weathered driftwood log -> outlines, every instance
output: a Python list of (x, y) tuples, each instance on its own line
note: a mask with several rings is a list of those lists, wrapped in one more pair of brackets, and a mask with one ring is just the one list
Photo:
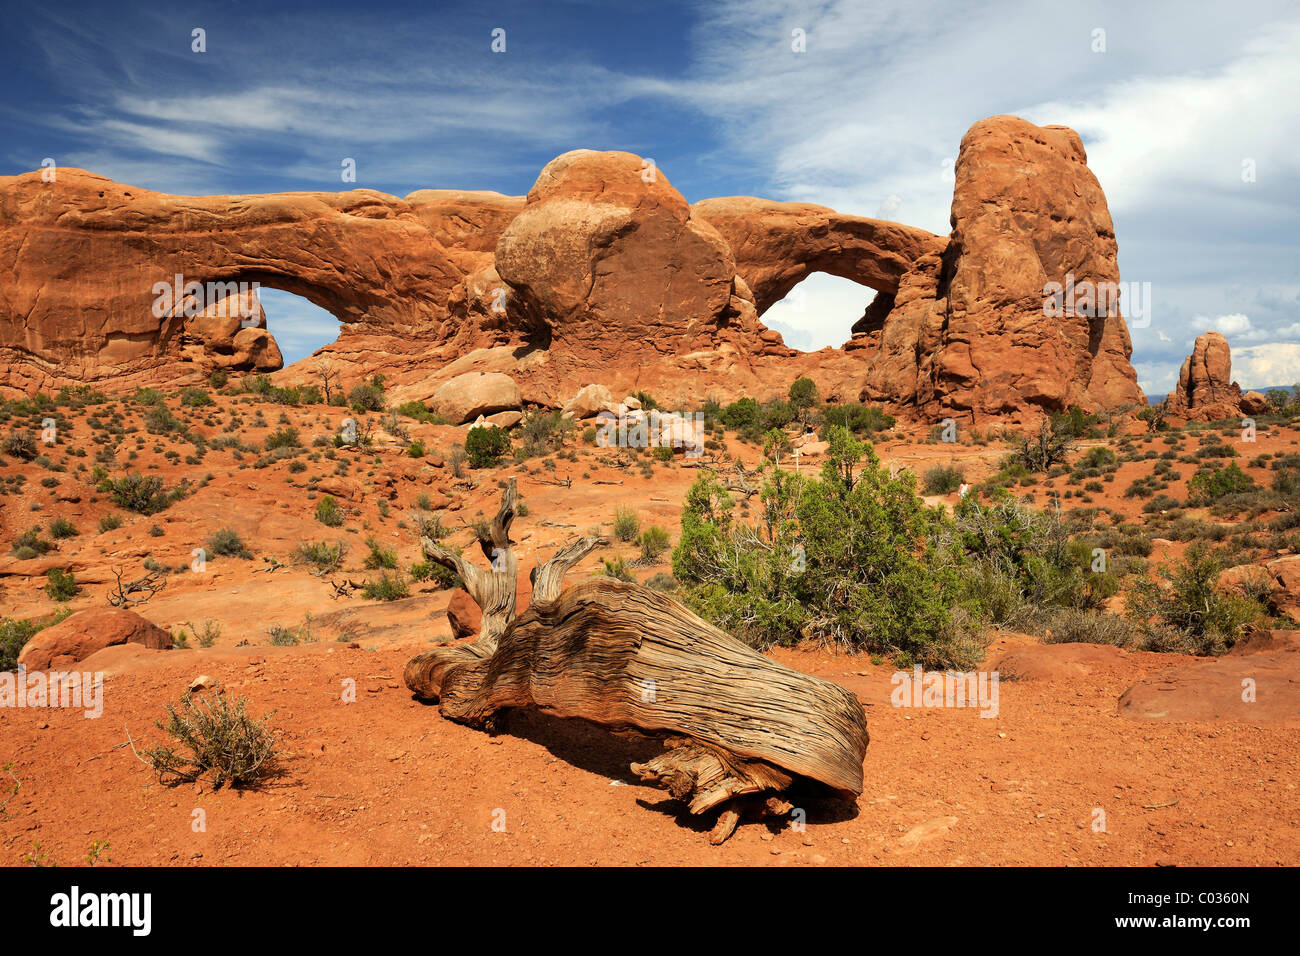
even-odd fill
[(594, 577), (561, 591), (563, 575), (604, 540), (580, 538), (534, 571), (530, 607), (515, 616), (516, 561), (508, 535), (518, 495), (511, 479), (497, 515), (479, 541), (494, 569), (486, 572), (427, 538), (421, 542), (428, 558), (456, 571), (483, 611), (481, 632), (472, 643), (437, 647), (414, 658), (406, 665), (405, 683), (419, 697), (439, 700), (443, 717), (474, 726), (489, 727), (503, 710), (532, 707), (551, 715), (582, 718), (616, 731), (633, 731), (665, 739), (665, 752), (630, 769), (641, 778), (661, 785), (698, 815), (723, 806), (712, 840), (717, 844), (730, 835), (741, 815), (762, 803), (779, 813), (791, 806), (776, 795), (800, 781), (813, 781), (850, 800), (861, 793), (868, 733), (861, 703), (843, 687), (784, 666), (754, 651), (661, 593), (608, 577)]

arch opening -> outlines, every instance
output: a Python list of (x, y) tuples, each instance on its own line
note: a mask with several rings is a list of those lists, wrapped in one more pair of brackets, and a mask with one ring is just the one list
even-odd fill
[(893, 297), (850, 279), (822, 272), (814, 272), (801, 280), (779, 301), (760, 314), (760, 320), (766, 326), (780, 332), (787, 346), (802, 352), (815, 351), (829, 346), (839, 348), (851, 339), (857, 325), (860, 331), (863, 320), (877, 328), (889, 306)]
[(337, 341), (343, 324), (334, 314), (303, 296), (277, 288), (261, 285), (258, 290), (267, 330), (278, 344), (285, 367), (310, 356), (322, 348)]

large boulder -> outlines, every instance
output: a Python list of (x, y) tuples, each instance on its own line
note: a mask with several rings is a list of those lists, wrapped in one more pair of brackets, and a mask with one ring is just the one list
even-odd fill
[[(535, 341), (568, 355), (600, 355), (605, 362), (652, 350), (670, 353), (710, 347), (728, 322), (736, 272), (728, 244), (710, 224), (692, 215), (691, 207), (661, 171), (631, 153), (576, 150), (562, 155), (545, 166), (527, 197), (525, 208), (506, 227), (496, 248), (496, 270), (511, 289), (515, 321)], [(756, 337), (758, 328), (753, 323), (747, 332)]]
[(18, 656), (18, 663), (33, 671), (70, 666), (107, 647), (127, 643), (138, 644), (150, 649), (169, 649), (172, 645), (171, 634), (132, 611), (119, 608), (94, 608), (75, 613), (62, 622), (39, 631), (24, 647)]
[(562, 416), (580, 420), (592, 417), (609, 408), (613, 405), (613, 396), (609, 389), (602, 385), (587, 385), (582, 388), (562, 407)]
[(1166, 408), (1169, 414), (1190, 420), (1209, 421), (1236, 417), (1241, 414), (1241, 389), (1231, 378), (1231, 355), (1229, 343), (1224, 335), (1216, 331), (1208, 331), (1196, 338), (1192, 352), (1182, 365), (1176, 390), (1169, 395)]
[(433, 407), (455, 424), (461, 424), (475, 420), (480, 415), (487, 416), (499, 412), (519, 410), (523, 401), (519, 387), (511, 377), (502, 373), (488, 372), (469, 372), (457, 376), (445, 383), (436, 391), (431, 400)]

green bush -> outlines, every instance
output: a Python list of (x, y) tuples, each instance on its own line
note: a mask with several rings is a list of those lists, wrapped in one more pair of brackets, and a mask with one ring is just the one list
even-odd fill
[(71, 572), (56, 568), (52, 568), (47, 571), (47, 582), (44, 587), (45, 593), (55, 601), (64, 602), (75, 596), (80, 589), (75, 580), (75, 576)]
[(341, 541), (331, 544), (324, 541), (303, 543), (295, 549), (294, 555), (300, 562), (314, 565), (316, 574), (323, 575), (337, 570), (341, 567), (346, 551), (346, 543)]
[(381, 376), (375, 375), (369, 383), (361, 383), (353, 387), (348, 396), (348, 403), (356, 411), (382, 411), (385, 407), (385, 395)]
[(972, 634), (968, 615), (957, 605), (962, 593), (960, 572), (936, 544), (943, 511), (926, 507), (916, 494), (911, 475), (891, 477), (870, 448), (833, 425), (828, 431), (831, 445), (820, 478), (802, 478), (771, 468), (761, 491), (761, 522), (750, 525), (736, 515), (732, 500), (715, 476), (704, 474), (690, 489), (683, 509), (681, 538), (673, 556), (673, 575), (683, 584), (685, 603), (725, 630), (758, 646), (795, 643), (804, 637), (821, 638), (857, 648), (902, 655), (932, 666), (971, 666), (982, 657), (982, 649)]
[(375, 538), (371, 537), (366, 540), (368, 552), (363, 565), (368, 569), (396, 569), (398, 565), (397, 555), (395, 550), (384, 545)]
[(332, 496), (324, 495), (318, 500), (315, 510), (316, 519), (321, 523), (330, 527), (340, 527), (344, 522), (344, 513)]
[(182, 389), (180, 400), (180, 404), (189, 407), (203, 407), (215, 404), (208, 392), (200, 388), (194, 387)]
[(50, 536), (56, 540), (61, 540), (77, 536), (79, 533), (78, 529), (66, 518), (60, 517), (51, 522), (49, 526)]
[(828, 427), (842, 427), (857, 435), (868, 435), (891, 428), (895, 425), (895, 419), (876, 407), (856, 405), (830, 406), (823, 410), (822, 417), (824, 423), (820, 436), (825, 440)]
[(630, 542), (636, 538), (640, 530), (640, 523), (635, 509), (621, 507), (616, 509), (612, 532), (619, 541)]
[(1188, 482), (1188, 505), (1195, 505), (1211, 503), (1227, 495), (1243, 493), (1255, 489), (1254, 479), (1246, 473), (1234, 462), (1222, 467), (1199, 470)]
[(946, 494), (957, 491), (964, 479), (964, 474), (961, 469), (948, 466), (936, 465), (925, 472), (922, 481), (922, 489), (925, 494), (932, 495)]
[(44, 555), (53, 548), (53, 544), (40, 536), (40, 527), (33, 526), (15, 538), (12, 547), (15, 556), (24, 559)]
[(1130, 612), (1137, 624), (1156, 637), (1161, 628), (1172, 630), (1182, 637), (1181, 648), (1202, 654), (1217, 654), (1229, 649), (1242, 635), (1246, 627), (1261, 617), (1264, 611), (1257, 602), (1248, 598), (1223, 594), (1217, 590), (1217, 580), (1224, 564), (1211, 554), (1203, 543), (1198, 541), (1189, 546), (1182, 559), (1173, 564), (1159, 567), (1157, 580), (1141, 579), (1129, 601)]
[(18, 656), (23, 648), (37, 632), (63, 620), (72, 612), (67, 609), (63, 609), (49, 617), (24, 619), (0, 618), (0, 671), (11, 671), (16, 669)]
[(106, 491), (118, 506), (137, 513), (147, 515), (154, 514), (166, 509), (172, 502), (171, 498), (163, 489), (163, 479), (158, 476), (147, 476), (133, 472), (118, 479), (106, 478), (100, 485), (101, 490)]
[(276, 430), (266, 437), (264, 441), (264, 446), (267, 451), (283, 448), (298, 448), (302, 446), (297, 428), (285, 427)]
[(384, 570), (378, 577), (367, 581), (362, 592), (365, 598), (373, 600), (391, 601), (407, 597), (409, 593), (406, 578), (399, 572), (391, 572)]
[(98, 524), (101, 533), (117, 529), (122, 525), (122, 519), (120, 515), (116, 513), (110, 513), (101, 517)]
[(641, 549), (640, 561), (644, 564), (652, 564), (668, 549), (671, 543), (669, 533), (664, 529), (656, 525), (652, 525), (640, 534), (637, 539), (637, 543)]
[(207, 540), (207, 549), (209, 553), (214, 555), (238, 557), (247, 559), (253, 556), (236, 531), (229, 528), (223, 528), (212, 533)]
[(496, 464), (511, 448), (510, 438), (507, 432), (496, 425), (471, 428), (468, 432), (465, 443), (465, 451), (471, 468), (485, 468)]

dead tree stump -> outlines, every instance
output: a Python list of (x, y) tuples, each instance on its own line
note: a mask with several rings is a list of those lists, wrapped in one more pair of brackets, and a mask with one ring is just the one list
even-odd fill
[(513, 478), (503, 495), (499, 511), (479, 543), (493, 570), (485, 571), (425, 537), (421, 543), (428, 558), (457, 572), (483, 611), (481, 631), (474, 642), (434, 648), (410, 660), (405, 669), (405, 683), (418, 697), (438, 700), (443, 717), (477, 727), (491, 728), (497, 715), (510, 708), (534, 708), (553, 716), (582, 718), (617, 732), (631, 731), (665, 740), (665, 752), (630, 769), (641, 778), (663, 787), (698, 815), (722, 807), (711, 841), (719, 844), (733, 831), (742, 814), (764, 807), (770, 812), (788, 812), (791, 805), (780, 795), (795, 783), (811, 781), (849, 800), (861, 794), (868, 734), (862, 706), (853, 694), (834, 683), (787, 668), (736, 640), (661, 593), (608, 577), (589, 578), (562, 592), (563, 575), (605, 539), (581, 537), (534, 571), (530, 606), (515, 616), (516, 559), (508, 536), (518, 496)]

